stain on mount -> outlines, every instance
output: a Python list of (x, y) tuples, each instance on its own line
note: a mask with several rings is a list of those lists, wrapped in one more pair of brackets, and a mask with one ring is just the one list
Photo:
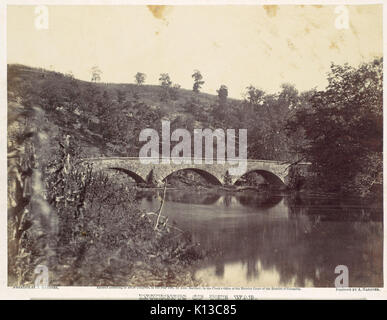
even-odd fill
[(265, 9), (266, 13), (269, 17), (275, 17), (277, 13), (278, 7), (278, 5), (264, 5), (263, 8)]
[(168, 6), (162, 5), (147, 5), (147, 7), (151, 12), (155, 18), (162, 20), (166, 20), (165, 16)]

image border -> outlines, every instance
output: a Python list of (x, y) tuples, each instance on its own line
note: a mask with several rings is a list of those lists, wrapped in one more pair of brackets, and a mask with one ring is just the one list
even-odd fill
[[(197, 0), (193, 1), (183, 0), (155, 1), (125, 0), (69, 0), (65, 1), (53, 0), (49, 1), (45, 0), (22, 1), (4, 0), (0, 2), (0, 15), (1, 45), (0, 59), (1, 77), (0, 98), (2, 107), (0, 120), (1, 130), (0, 146), (1, 166), (0, 177), (1, 215), (0, 228), (0, 299), (61, 299), (66, 298), (85, 299), (191, 299), (199, 294), (204, 300), (212, 296), (227, 296), (229, 300), (235, 300), (235, 295), (252, 296), (256, 299), (381, 299), (387, 299), (386, 280), (386, 263), (387, 259), (385, 222), (386, 216), (386, 200), (383, 195), (383, 279), (384, 283), (383, 288), (266, 288), (202, 288), (194, 287), (190, 288), (130, 287), (54, 287), (39, 289), (40, 288), (8, 287), (7, 282), (7, 154), (7, 36), (7, 5), (14, 5), (133, 5), (266, 5), (294, 5), (298, 4), (309, 5), (366, 5), (378, 4), (383, 6), (383, 57), (386, 50), (386, 23), (385, 23), (387, 8), (383, 1), (293, 1), (289, 0), (277, 1), (261, 1)], [(386, 195), (386, 164), (383, 156), (383, 194)], [(386, 82), (383, 81), (383, 98), (384, 106), (387, 100)], [(386, 146), (386, 130), (383, 130), (383, 150)], [(384, 81), (386, 68), (384, 63), (383, 76)], [(386, 124), (386, 115), (383, 111), (383, 120)]]

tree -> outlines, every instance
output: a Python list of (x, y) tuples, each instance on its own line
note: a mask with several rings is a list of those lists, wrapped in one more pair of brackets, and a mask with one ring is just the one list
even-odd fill
[(221, 85), (219, 89), (217, 91), (219, 100), (221, 104), (225, 104), (227, 100), (228, 94), (228, 90), (227, 86), (223, 85)]
[(298, 91), (293, 84), (285, 83), (281, 85), (281, 91), (278, 98), (281, 105), (285, 106), (288, 112), (289, 111), (293, 109), (296, 109), (299, 103), (299, 95)]
[(300, 127), (303, 128), (306, 141), (301, 151), (308, 160), (312, 162), (312, 167), (319, 180), (319, 184), (326, 190), (334, 192), (355, 192), (365, 195), (371, 190), (372, 186), (382, 182), (382, 156), (383, 118), (382, 113), (383, 91), (383, 62), (380, 58), (355, 68), (346, 64), (342, 66), (332, 64), (330, 73), (328, 77), (328, 85), (325, 90), (316, 92), (310, 99), (310, 107), (299, 109), (288, 123), (288, 129), (292, 132)]
[(91, 70), (92, 75), (91, 80), (93, 82), (99, 82), (101, 79), (102, 72), (99, 68), (98, 66), (93, 66)]
[(246, 101), (250, 104), (256, 106), (262, 105), (264, 100), (265, 92), (251, 85), (246, 88), (247, 93), (246, 91), (245, 97)]
[(135, 76), (135, 80), (137, 85), (141, 85), (145, 83), (146, 75), (146, 74), (139, 72), (137, 72)]
[(195, 93), (199, 93), (202, 86), (205, 82), (205, 81), (201, 80), (204, 78), (199, 70), (194, 70), (194, 74), (193, 72), (192, 77), (194, 79), (193, 90)]
[(159, 79), (160, 85), (163, 87), (167, 87), (167, 88), (171, 87), (172, 83), (172, 82), (168, 73), (161, 73)]
[(161, 96), (161, 101), (165, 101), (169, 100), (170, 95), (170, 91), (172, 83), (172, 82), (168, 73), (161, 73), (160, 75), (159, 82), (163, 90), (162, 89)]
[[(226, 110), (227, 126), (233, 128), (244, 128), (248, 130), (248, 153), (249, 157), (259, 159), (278, 160), (297, 161), (297, 155), (291, 147), (294, 145), (293, 138), (298, 142), (303, 143), (302, 133), (297, 133), (287, 136), (286, 126), (288, 118), (293, 114), (303, 100), (293, 85), (287, 84), (282, 84), (280, 92), (273, 94), (267, 94), (262, 90), (251, 85), (247, 87), (244, 96), (245, 100), (234, 107), (230, 107)], [(234, 103), (227, 102), (227, 105), (233, 105)]]
[(228, 116), (230, 107), (227, 103), (228, 90), (226, 86), (225, 85), (221, 85), (219, 89), (217, 90), (218, 96), (218, 102), (213, 105), (212, 108), (212, 116), (217, 126), (224, 128), (227, 127)]
[(170, 88), (170, 96), (172, 100), (177, 100), (178, 98), (178, 92), (181, 87), (179, 84), (173, 84), (172, 88)]

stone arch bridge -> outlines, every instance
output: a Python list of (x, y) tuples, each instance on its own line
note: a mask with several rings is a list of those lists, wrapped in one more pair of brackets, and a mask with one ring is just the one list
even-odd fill
[[(183, 163), (176, 163), (171, 159), (170, 163), (162, 163), (161, 159), (158, 163), (152, 163), (146, 164), (141, 162), (139, 158), (129, 157), (101, 157), (97, 158), (91, 158), (83, 159), (83, 161), (93, 164), (93, 171), (99, 171), (114, 170), (122, 172), (134, 179), (138, 183), (146, 183), (148, 177), (153, 169), (153, 178), (160, 187), (166, 178), (173, 173), (182, 170), (191, 170), (197, 172), (211, 182), (220, 185), (225, 184), (225, 178), (229, 169), (237, 165), (226, 160), (225, 163), (218, 163), (215, 161), (211, 164), (205, 163), (203, 159), (201, 164), (194, 163), (194, 161), (190, 161)], [(283, 185), (288, 183), (288, 178), (290, 170), (290, 164), (286, 162), (266, 160), (256, 160), (248, 159), (246, 170), (242, 175), (230, 175), (232, 185), (249, 172), (258, 172), (269, 184)], [(305, 168), (305, 162), (297, 165)]]

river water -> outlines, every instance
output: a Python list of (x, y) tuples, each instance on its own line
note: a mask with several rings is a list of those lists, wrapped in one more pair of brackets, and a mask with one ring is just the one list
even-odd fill
[[(303, 197), (291, 195), (246, 191), (242, 193), (229, 193), (217, 191), (196, 191), (168, 190), (163, 208), (163, 215), (167, 215), (170, 222), (174, 222), (178, 227), (191, 233), (193, 240), (208, 252), (207, 257), (195, 268), (194, 277), (207, 286), (220, 287), (334, 287), (336, 265), (348, 266), (350, 287), (377, 287), (383, 285), (383, 238), (382, 205), (365, 206), (355, 200), (328, 199), (321, 197)], [(140, 199), (141, 207), (148, 211), (154, 211), (159, 208), (161, 197), (159, 192), (152, 192)]]

